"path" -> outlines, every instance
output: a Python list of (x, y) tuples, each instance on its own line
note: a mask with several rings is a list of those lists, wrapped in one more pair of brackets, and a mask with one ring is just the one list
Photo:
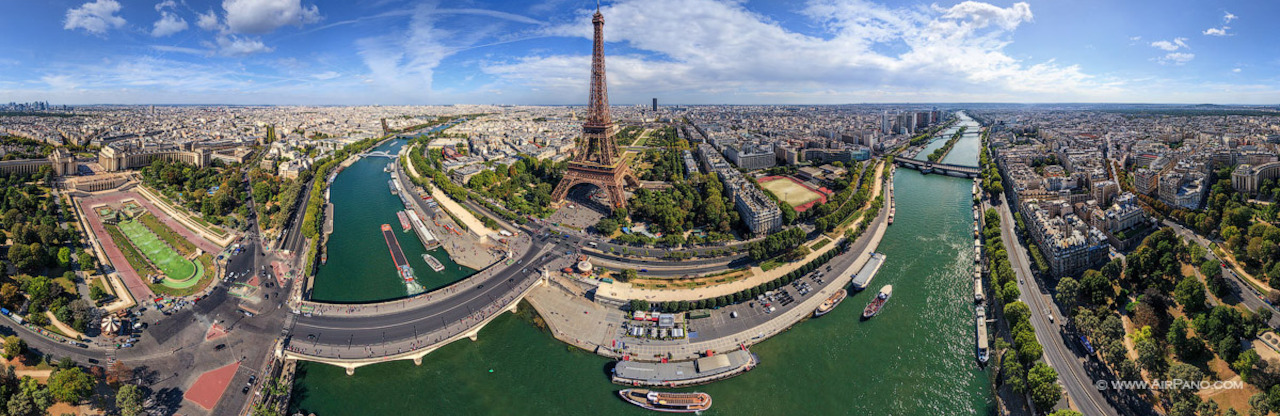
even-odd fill
[[(723, 284), (693, 289), (684, 288), (662, 289), (651, 289), (639, 288), (627, 283), (602, 283), (597, 291), (598, 295), (619, 300), (642, 299), (653, 302), (709, 299), (740, 292), (781, 277), (834, 249), (839, 245), (834, 242), (812, 252), (803, 259), (789, 263), (766, 272), (757, 265), (750, 268), (752, 275), (745, 279)], [(871, 195), (881, 195), (883, 181), (879, 178), (885, 168), (883, 163), (879, 163), (873, 177), (873, 186)], [(867, 218), (861, 218), (848, 226), (852, 227)], [(887, 212), (888, 208), (881, 208), (881, 213)], [(870, 204), (872, 197), (865, 204)], [(809, 240), (806, 245), (813, 244)]]

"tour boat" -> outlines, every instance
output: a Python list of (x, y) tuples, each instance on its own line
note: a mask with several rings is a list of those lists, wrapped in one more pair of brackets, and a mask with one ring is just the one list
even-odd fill
[(863, 319), (868, 319), (878, 314), (882, 309), (892, 295), (892, 285), (887, 285), (882, 288), (874, 299), (865, 307), (863, 315), (862, 314)]
[(624, 389), (619, 392), (620, 398), (632, 404), (650, 410), (663, 412), (680, 413), (688, 413), (699, 412), (709, 409), (712, 403), (711, 395), (700, 392), (680, 393), (651, 391), (646, 389)]
[(813, 313), (813, 317), (819, 317), (824, 315), (831, 311), (847, 297), (847, 290), (842, 288), (835, 293), (821, 304)]

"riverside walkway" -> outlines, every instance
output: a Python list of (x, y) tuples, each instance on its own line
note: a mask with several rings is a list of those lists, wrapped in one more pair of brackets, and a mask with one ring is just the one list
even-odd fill
[[(596, 293), (597, 301), (620, 305), (632, 299), (638, 299), (654, 302), (712, 299), (724, 295), (729, 295), (758, 286), (781, 277), (836, 248), (838, 241), (834, 240), (818, 250), (814, 250), (804, 258), (766, 272), (759, 266), (750, 267), (751, 276), (742, 280), (711, 286), (694, 289), (657, 289), (639, 288), (629, 284), (620, 282), (611, 284), (601, 283)], [(880, 195), (883, 187), (883, 181), (879, 179), (886, 168), (885, 164), (879, 163), (874, 173), (874, 180), (871, 195)], [(889, 209), (881, 209), (879, 214), (886, 214)]]
[[(849, 285), (855, 271), (868, 261), (880, 242), (887, 228), (887, 210), (881, 210), (864, 235), (852, 244), (847, 252), (831, 259), (828, 263), (833, 269), (828, 275), (833, 277), (804, 298), (771, 314), (745, 314), (733, 320), (733, 330), (719, 336), (700, 338), (695, 343), (687, 340), (671, 341), (642, 341), (631, 338), (624, 338), (619, 324), (624, 320), (626, 314), (617, 309), (607, 308), (580, 297), (575, 297), (561, 290), (545, 287), (537, 289), (527, 299), (540, 313), (557, 339), (606, 357), (617, 358), (627, 355), (633, 360), (656, 361), (669, 356), (671, 360), (691, 360), (701, 357), (707, 350), (724, 353), (753, 345), (782, 332), (811, 315), (818, 306), (839, 289)], [(725, 316), (736, 307), (742, 309), (745, 303), (716, 311)]]

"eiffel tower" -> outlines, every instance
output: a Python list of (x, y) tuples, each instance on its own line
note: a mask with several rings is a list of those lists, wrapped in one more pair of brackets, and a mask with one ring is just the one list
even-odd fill
[(558, 184), (552, 194), (552, 199), (557, 205), (563, 203), (570, 189), (579, 184), (592, 184), (606, 191), (614, 208), (623, 208), (627, 205), (623, 186), (639, 186), (638, 180), (625, 163), (614, 139), (615, 127), (611, 119), (606, 86), (603, 46), (603, 15), (598, 10), (593, 16), (594, 40), (589, 103), (586, 121), (583, 126), (583, 141), (570, 162), (564, 176)]

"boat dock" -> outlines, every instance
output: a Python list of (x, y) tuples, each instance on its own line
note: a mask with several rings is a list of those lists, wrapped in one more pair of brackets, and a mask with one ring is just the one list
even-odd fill
[(684, 387), (704, 384), (732, 377), (750, 371), (759, 363), (759, 358), (746, 349), (739, 349), (728, 353), (709, 356), (690, 361), (670, 362), (662, 363), (629, 361), (625, 360), (616, 362), (612, 374), (611, 381), (616, 384), (635, 386), (662, 387)]
[(859, 291), (864, 290), (870, 283), (884, 262), (885, 255), (880, 253), (872, 253), (870, 257), (860, 270), (856, 274), (852, 281), (853, 288)]
[(404, 212), (409, 220), (419, 239), (428, 251), (436, 248), (440, 246), (439, 240), (426, 228), (424, 223), (414, 210), (407, 210), (402, 212)]
[(887, 179), (888, 210), (888, 216), (887, 221), (889, 225), (893, 224), (896, 213), (896, 207), (894, 193), (894, 185), (893, 187), (895, 169), (893, 165), (890, 165), (889, 175)]
[(982, 306), (977, 306), (975, 316), (975, 334), (976, 350), (975, 352), (980, 363), (985, 364), (988, 354), (988, 338), (986, 322), (985, 311)]
[(407, 217), (404, 211), (397, 211), (397, 216), (403, 231), (410, 231), (411, 226)]

